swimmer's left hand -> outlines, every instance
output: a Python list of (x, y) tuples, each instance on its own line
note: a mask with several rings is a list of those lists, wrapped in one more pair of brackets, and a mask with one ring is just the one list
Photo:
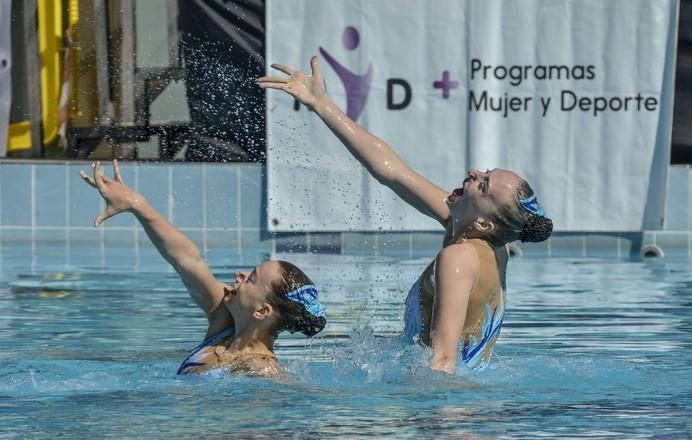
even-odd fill
[(282, 90), (289, 94), (313, 111), (321, 99), (326, 96), (326, 85), (321, 75), (316, 56), (313, 56), (310, 63), (311, 67), (312, 75), (309, 76), (288, 66), (277, 64), (273, 64), (270, 66), (290, 76), (286, 77), (272, 76), (267, 76), (259, 78), (258, 83), (261, 88), (268, 88)]
[(102, 173), (100, 162), (92, 163), (93, 174), (93, 178), (87, 175), (84, 171), (80, 170), (80, 177), (93, 187), (98, 189), (100, 194), (106, 202), (107, 206), (106, 210), (95, 218), (94, 226), (97, 227), (105, 220), (121, 212), (132, 210), (135, 204), (139, 201), (143, 199), (140, 195), (124, 184), (123, 180), (120, 174), (119, 167), (117, 160), (113, 160), (114, 174), (113, 180)]

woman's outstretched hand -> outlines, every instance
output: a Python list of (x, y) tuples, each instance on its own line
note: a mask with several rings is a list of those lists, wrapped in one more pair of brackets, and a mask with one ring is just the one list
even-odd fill
[(140, 195), (124, 184), (120, 174), (119, 167), (117, 160), (113, 160), (114, 174), (114, 179), (108, 178), (102, 171), (100, 162), (92, 163), (93, 173), (93, 178), (89, 176), (82, 170), (80, 170), (80, 177), (93, 187), (98, 189), (100, 194), (106, 202), (107, 206), (105, 211), (96, 217), (94, 222), (94, 226), (98, 227), (103, 221), (121, 212), (133, 209), (135, 203), (142, 198)]
[(278, 64), (272, 64), (271, 67), (285, 73), (289, 77), (279, 76), (269, 76), (261, 77), (258, 81), (260, 87), (281, 90), (285, 91), (310, 109), (314, 111), (317, 104), (326, 94), (326, 86), (320, 72), (316, 56), (313, 56), (310, 63), (311, 67), (312, 75), (309, 76), (290, 67)]

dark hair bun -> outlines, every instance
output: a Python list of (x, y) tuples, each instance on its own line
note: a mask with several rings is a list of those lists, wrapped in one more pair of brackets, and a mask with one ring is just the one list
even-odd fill
[(287, 313), (282, 313), (284, 321), (284, 329), (290, 331), (291, 333), (300, 332), (309, 337), (313, 336), (321, 331), (326, 326), (326, 318), (315, 316), (308, 312), (302, 304), (292, 301), (287, 299), (285, 307)]
[(306, 312), (303, 318), (298, 323), (296, 330), (301, 332), (306, 336), (311, 337), (318, 333), (325, 327), (326, 323), (326, 319), (323, 317), (318, 317)]
[(518, 237), (521, 242), (542, 242), (549, 238), (553, 229), (553, 224), (552, 220), (546, 217), (537, 215), (532, 215), (524, 225)]

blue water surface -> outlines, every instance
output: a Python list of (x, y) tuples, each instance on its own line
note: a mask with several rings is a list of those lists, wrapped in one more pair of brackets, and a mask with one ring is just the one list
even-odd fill
[[(287, 333), (278, 340), (277, 353), (288, 374), (280, 381), (246, 377), (207, 378), (175, 375), (180, 360), (203, 338), (206, 322), (177, 277), (157, 255), (104, 259), (99, 250), (85, 246), (77, 263), (60, 246), (37, 253), (35, 246), (4, 245), (0, 253), (0, 438), (110, 437), (125, 438), (355, 438), (377, 435), (393, 438), (652, 438), (689, 438), (692, 431), (692, 273), (689, 260), (666, 259), (635, 261), (513, 258), (508, 268), (508, 310), (491, 366), (480, 374), (460, 369), (454, 377), (429, 371), (429, 351), (403, 343), (398, 336), (403, 329), (403, 304), (408, 289), (429, 260), (296, 254), (274, 256), (295, 262), (313, 278), (327, 307), (329, 324), (313, 341)], [(231, 280), (235, 270), (254, 266), (269, 255), (250, 254), (209, 261), (218, 277)]]

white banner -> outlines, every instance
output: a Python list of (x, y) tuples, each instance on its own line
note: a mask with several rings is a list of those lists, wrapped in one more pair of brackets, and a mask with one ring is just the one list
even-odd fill
[[(309, 58), (317, 53), (330, 97), (361, 125), (388, 142), (409, 165), (445, 190), (459, 186), (468, 168), (505, 168), (515, 171), (530, 183), (559, 231), (635, 231), (662, 227), (671, 126), (677, 4), (675, 0), (400, 0), (268, 0), (267, 5), (267, 63), (282, 63), (309, 72)], [(438, 230), (440, 225), (404, 204), (389, 190), (371, 178), (316, 116), (279, 91), (269, 91), (267, 104), (268, 148), (268, 215), (270, 231), (402, 230)]]
[(6, 155), (8, 136), (9, 117), (11, 100), (11, 0), (0, 0), (0, 158)]

